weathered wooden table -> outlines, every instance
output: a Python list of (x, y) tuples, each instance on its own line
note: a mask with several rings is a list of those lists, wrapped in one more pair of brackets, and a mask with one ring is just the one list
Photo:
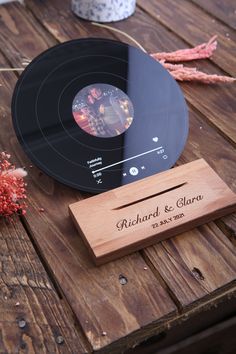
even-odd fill
[[(235, 214), (228, 216), (116, 261), (97, 268), (93, 265), (86, 249), (68, 215), (68, 204), (80, 199), (85, 195), (54, 181), (34, 167), (22, 151), (13, 132), (10, 108), (12, 92), (18, 76), (18, 72), (0, 72), (0, 150), (11, 152), (15, 164), (25, 166), (28, 171), (28, 211), (25, 217), (19, 218), (15, 217), (12, 223), (0, 220), (0, 353), (80, 353), (89, 352), (120, 353), (126, 350), (130, 353), (155, 353), (159, 348), (169, 347), (168, 353), (191, 353), (209, 350), (213, 353), (230, 353), (236, 346), (235, 335), (230, 335), (236, 327), (236, 322), (233, 314), (236, 309), (236, 244), (235, 240), (236, 222)], [(125, 21), (112, 25), (134, 36), (149, 52), (168, 51), (195, 45), (208, 40), (211, 35), (218, 34), (219, 47), (212, 59), (202, 61), (197, 64), (202, 70), (212, 73), (236, 75), (236, 8), (234, 0), (195, 0), (191, 1), (159, 0), (139, 0), (135, 15)], [(0, 7), (0, 67), (21, 67), (24, 59), (30, 59), (49, 47), (69, 39), (92, 36), (97, 37), (116, 38), (127, 41), (123, 36), (78, 19), (70, 12), (70, 0), (25, 0), (25, 7), (17, 3), (10, 3)], [(208, 85), (185, 83), (181, 85), (187, 100), (190, 112), (190, 133), (187, 145), (179, 161), (180, 164), (203, 156), (232, 189), (236, 192), (236, 114), (236, 85)], [(38, 212), (41, 207), (45, 209), (44, 213)]]

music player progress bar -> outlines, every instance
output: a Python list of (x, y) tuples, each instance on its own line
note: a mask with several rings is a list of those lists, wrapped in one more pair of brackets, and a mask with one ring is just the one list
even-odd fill
[(154, 149), (150, 150), (149, 150), (140, 154), (136, 155), (131, 157), (117, 162), (103, 167), (99, 169), (92, 171), (93, 174), (109, 168), (122, 163), (136, 158), (153, 152), (159, 150), (163, 148), (164, 147), (160, 146)]

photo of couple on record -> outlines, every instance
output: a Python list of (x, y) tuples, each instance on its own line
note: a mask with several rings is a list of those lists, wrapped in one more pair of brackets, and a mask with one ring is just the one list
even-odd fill
[(116, 136), (121, 134), (129, 128), (133, 120), (133, 107), (131, 101), (125, 93), (116, 87), (106, 84), (96, 84), (85, 87), (76, 96), (73, 103), (73, 115), (78, 125), (89, 134), (100, 137), (107, 138)]

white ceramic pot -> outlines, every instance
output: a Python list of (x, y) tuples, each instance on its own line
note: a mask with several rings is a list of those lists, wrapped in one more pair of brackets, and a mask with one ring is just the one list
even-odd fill
[(72, 11), (81, 18), (97, 22), (112, 22), (121, 20), (126, 18), (133, 14), (135, 10), (136, 0), (72, 0)]

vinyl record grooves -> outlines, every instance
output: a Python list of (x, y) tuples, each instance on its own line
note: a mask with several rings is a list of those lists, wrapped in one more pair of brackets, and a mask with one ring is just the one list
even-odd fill
[(24, 71), (18, 81), (13, 95), (12, 106), (13, 123), (18, 139), (31, 160), (46, 173), (61, 182), (75, 188), (94, 193), (99, 193), (126, 184), (172, 167), (179, 157), (184, 147), (188, 133), (188, 115), (185, 101), (179, 86), (162, 65), (140, 50), (124, 43), (103, 39), (80, 39), (63, 43), (49, 49), (34, 59)]

